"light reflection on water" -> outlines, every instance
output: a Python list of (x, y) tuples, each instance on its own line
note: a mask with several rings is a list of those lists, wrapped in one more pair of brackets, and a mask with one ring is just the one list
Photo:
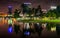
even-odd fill
[[(60, 24), (58, 23), (41, 23), (39, 24), (43, 27), (42, 28), (47, 30), (48, 31), (55, 32), (59, 34), (58, 32), (60, 32)], [(15, 23), (20, 25), (20, 29), (23, 30), (21, 29), (26, 27), (24, 27), (24, 23), (23, 22), (19, 22), (15, 20), (13, 21), (18, 23)], [(4, 21), (4, 17), (3, 20), (2, 19), (0, 24), (7, 24), (8, 23), (6, 19)], [(31, 23), (30, 26), (33, 30), (35, 27), (34, 28), (34, 23)], [(27, 23), (27, 25), (28, 25), (28, 24)]]

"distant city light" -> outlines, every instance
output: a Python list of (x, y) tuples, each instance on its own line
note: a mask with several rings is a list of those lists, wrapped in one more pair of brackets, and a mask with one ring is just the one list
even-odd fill
[(56, 9), (58, 7), (54, 6), (49, 7), (52, 9)]
[(42, 9), (42, 11), (48, 11), (46, 9)]
[(8, 30), (9, 34), (10, 33), (13, 31), (12, 27), (9, 27)]

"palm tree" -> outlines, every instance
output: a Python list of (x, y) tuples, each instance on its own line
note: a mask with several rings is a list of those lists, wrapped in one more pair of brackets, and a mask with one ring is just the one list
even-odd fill
[(46, 17), (52, 18), (50, 17), (54, 18), (52, 19), (56, 18), (56, 11), (54, 10), (49, 10), (46, 15)]

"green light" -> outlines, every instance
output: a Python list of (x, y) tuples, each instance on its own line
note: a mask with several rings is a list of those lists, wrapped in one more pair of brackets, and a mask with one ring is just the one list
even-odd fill
[(13, 23), (12, 19), (9, 19), (8, 22), (8, 24), (12, 24)]

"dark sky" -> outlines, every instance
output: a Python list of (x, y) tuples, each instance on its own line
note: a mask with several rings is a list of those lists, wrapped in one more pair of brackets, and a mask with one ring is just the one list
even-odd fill
[(47, 9), (52, 5), (56, 5), (60, 4), (60, 0), (0, 0), (0, 11), (7, 12), (8, 6), (8, 5), (12, 5), (13, 6), (13, 10), (17, 8), (17, 10), (20, 6), (20, 4), (22, 4), (24, 2), (31, 2), (33, 7), (37, 7), (37, 5), (41, 5), (42, 10), (43, 9)]

